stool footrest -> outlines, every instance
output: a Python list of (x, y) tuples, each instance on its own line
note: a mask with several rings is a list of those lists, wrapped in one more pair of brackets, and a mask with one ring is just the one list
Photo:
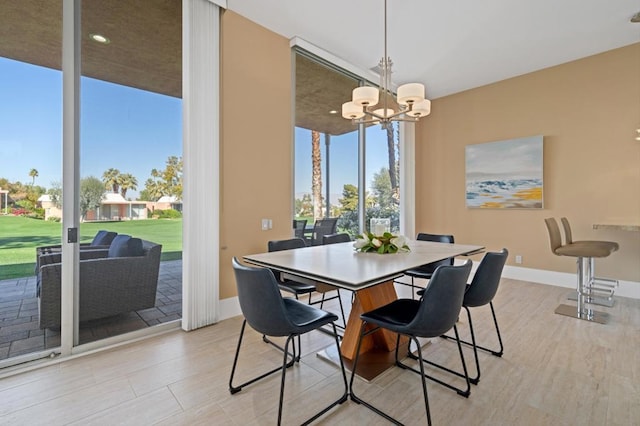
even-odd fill
[[(613, 307), (615, 304), (615, 300), (611, 297), (602, 297), (591, 295), (584, 294), (585, 303), (602, 306), (609, 307)], [(567, 297), (568, 300), (577, 301), (577, 291), (572, 291), (574, 292), (569, 293)]]

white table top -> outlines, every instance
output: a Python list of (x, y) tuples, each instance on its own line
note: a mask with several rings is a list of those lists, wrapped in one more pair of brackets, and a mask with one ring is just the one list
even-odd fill
[(266, 253), (255, 254), (243, 256), (244, 260), (249, 263), (290, 273), (294, 275), (352, 290), (357, 290), (387, 281), (401, 276), (405, 270), (451, 257), (470, 254), (483, 251), (484, 247), (480, 246), (442, 243), (410, 240), (408, 244), (412, 251), (405, 253), (390, 254), (364, 253), (355, 252), (352, 242), (310, 247)]

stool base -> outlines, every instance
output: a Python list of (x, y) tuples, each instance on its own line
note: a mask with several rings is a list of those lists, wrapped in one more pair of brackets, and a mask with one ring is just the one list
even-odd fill
[[(586, 299), (585, 303), (589, 303), (595, 305), (603, 306), (608, 307), (613, 307), (615, 303), (615, 300), (609, 297), (605, 297), (593, 296), (590, 297), (585, 295), (585, 299)], [(573, 291), (568, 294), (567, 298), (568, 300), (577, 301), (577, 291)]]
[(564, 304), (561, 304), (556, 308), (555, 313), (558, 314), (601, 324), (607, 324), (609, 318), (609, 314), (589, 309), (584, 309), (579, 313), (577, 306), (573, 306)]

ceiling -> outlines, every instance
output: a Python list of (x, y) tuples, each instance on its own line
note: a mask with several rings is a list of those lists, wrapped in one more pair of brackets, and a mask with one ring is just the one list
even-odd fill
[[(82, 4), (81, 16), (82, 36), (82, 74), (89, 77), (176, 97), (182, 96), (181, 0), (136, 0), (132, 1), (114, 0), (84, 0)], [(0, 7), (0, 56), (24, 62), (61, 70), (62, 22), (62, 0), (2, 0)], [(90, 33), (106, 35), (110, 40), (108, 45), (97, 44), (88, 37)]]
[[(394, 83), (421, 82), (427, 86), (427, 96), (432, 99), (505, 79), (640, 41), (640, 25), (628, 22), (640, 8), (640, 0), (482, 0), (458, 0), (451, 2), (427, 0), (388, 0), (388, 53), (394, 63)], [(181, 23), (181, 0), (84, 0), (82, 10), (82, 73), (89, 77), (176, 97), (182, 96)], [(227, 0), (229, 9), (287, 38), (299, 37), (365, 71), (377, 65), (384, 52), (383, 23), (383, 0)], [(0, 7), (0, 56), (56, 69), (61, 67), (61, 28), (62, 0), (2, 0)], [(312, 61), (298, 58), (295, 63), (298, 69), (296, 88), (296, 125), (331, 134), (339, 134), (354, 130), (354, 126), (338, 114), (329, 115), (329, 110), (338, 110), (356, 83), (348, 77), (343, 78)], [(109, 45), (100, 45), (89, 39), (89, 33), (101, 33), (112, 39)]]
[[(466, 0), (446, 1), (424, 0), (388, 0), (388, 53), (394, 62), (394, 83), (420, 82), (426, 84), (428, 97), (433, 99), (588, 56), (640, 41), (640, 23), (630, 23), (630, 18), (640, 10), (640, 0)], [(377, 65), (384, 52), (383, 0), (227, 0), (228, 8), (267, 28), (288, 38), (299, 37), (363, 69), (369, 69)]]

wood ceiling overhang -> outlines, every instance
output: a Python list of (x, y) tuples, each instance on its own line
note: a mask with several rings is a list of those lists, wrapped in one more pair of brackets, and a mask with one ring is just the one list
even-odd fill
[[(182, 0), (84, 0), (82, 4), (81, 14), (82, 30), (82, 75), (96, 79), (178, 98), (182, 97)], [(0, 16), (0, 56), (18, 61), (60, 70), (62, 54), (62, 0), (3, 0)], [(296, 55), (296, 126), (337, 136), (358, 129), (348, 120), (342, 118), (340, 112), (342, 103), (350, 99), (352, 90), (359, 84), (356, 80), (300, 55)], [(100, 34), (109, 38), (110, 44), (100, 44), (90, 39), (89, 34)], [(329, 114), (334, 109), (338, 114)]]
[[(133, 1), (111, 0), (84, 0), (82, 4), (81, 14), (82, 30), (82, 75), (104, 81), (180, 98), (182, 94), (181, 16), (182, 4), (180, 0), (139, 0)], [(62, 0), (3, 0), (0, 16), (0, 56), (23, 62), (60, 70), (62, 54)], [(89, 34), (102, 34), (110, 39), (110, 43), (105, 45), (97, 43), (89, 38)]]

